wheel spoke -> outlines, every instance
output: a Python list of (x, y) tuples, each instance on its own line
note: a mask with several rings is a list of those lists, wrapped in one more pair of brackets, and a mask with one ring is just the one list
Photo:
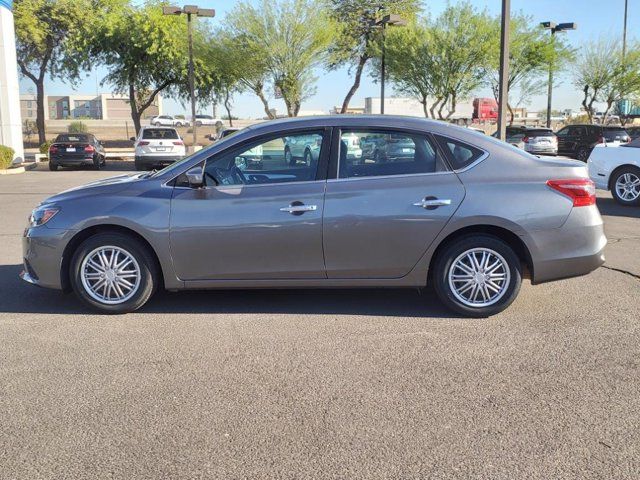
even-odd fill
[(448, 278), (449, 284), (456, 298), (466, 305), (477, 308), (492, 305), (504, 296), (509, 285), (510, 273), (508, 265), (502, 256), (496, 252), (487, 248), (476, 248), (463, 253), (451, 264)]
[(85, 291), (96, 301), (107, 304), (116, 304), (124, 302), (133, 296), (140, 286), (141, 278), (141, 272), (136, 259), (128, 252), (120, 247), (114, 246), (106, 246), (97, 248), (86, 256), (81, 267), (81, 278)]

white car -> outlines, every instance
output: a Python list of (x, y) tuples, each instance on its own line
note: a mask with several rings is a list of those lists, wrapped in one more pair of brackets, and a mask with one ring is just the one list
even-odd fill
[(216, 126), (218, 123), (223, 124), (223, 121), (210, 115), (196, 115), (195, 118), (195, 124), (197, 127), (202, 126)]
[(593, 149), (588, 159), (588, 165), (589, 175), (599, 189), (606, 190), (611, 190), (613, 198), (620, 204), (630, 206), (640, 206), (640, 138), (636, 138), (632, 142), (615, 147), (600, 145)]
[(183, 116), (158, 115), (152, 118), (150, 122), (151, 125), (157, 127), (162, 126), (179, 127), (186, 126), (190, 126), (190, 122)]
[(135, 164), (136, 170), (145, 170), (172, 163), (181, 159), (186, 156), (186, 149), (183, 141), (175, 128), (163, 127), (142, 127), (137, 137), (132, 137), (135, 147)]

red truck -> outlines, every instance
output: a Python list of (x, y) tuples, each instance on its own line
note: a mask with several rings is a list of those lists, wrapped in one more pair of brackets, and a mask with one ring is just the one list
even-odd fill
[(473, 120), (494, 120), (498, 118), (498, 108), (497, 101), (492, 98), (475, 98), (473, 101)]

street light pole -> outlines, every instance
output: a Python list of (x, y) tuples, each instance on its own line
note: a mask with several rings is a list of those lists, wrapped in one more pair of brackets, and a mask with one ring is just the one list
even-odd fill
[[(553, 22), (542, 22), (541, 26), (546, 29), (549, 29), (551, 34), (552, 42), (553, 44), (555, 41), (555, 32), (563, 32), (569, 30), (573, 30), (577, 28), (577, 24), (573, 22), (562, 23), (557, 25)], [(548, 94), (547, 103), (546, 124), (547, 128), (551, 128), (552, 93), (553, 85), (553, 70), (554, 64), (549, 64), (548, 83)]]
[(498, 138), (504, 141), (506, 138), (506, 123), (508, 96), (509, 60), (510, 24), (510, 0), (502, 0), (501, 31), (500, 60), (499, 85), (498, 105), (499, 109), (498, 114)]
[(380, 26), (382, 31), (381, 36), (381, 40), (382, 44), (381, 49), (381, 100), (380, 113), (384, 115), (385, 93), (386, 63), (386, 51), (385, 47), (386, 25), (403, 26), (407, 24), (406, 20), (395, 14), (387, 14), (381, 19), (374, 22), (374, 24)]
[(623, 39), (622, 54), (623, 60), (626, 55), (626, 48), (627, 30), (627, 26), (628, 4), (628, 0), (625, 0), (624, 13), (624, 20), (623, 35)]
[(195, 86), (195, 77), (193, 55), (192, 22), (192, 16), (211, 17), (215, 17), (215, 10), (211, 9), (202, 9), (193, 5), (185, 5), (183, 8), (171, 6), (167, 6), (163, 7), (163, 15), (176, 15), (187, 14), (188, 50), (189, 60), (188, 73), (189, 89), (191, 105), (191, 125), (193, 137), (192, 144), (194, 150), (197, 143), (196, 109)]

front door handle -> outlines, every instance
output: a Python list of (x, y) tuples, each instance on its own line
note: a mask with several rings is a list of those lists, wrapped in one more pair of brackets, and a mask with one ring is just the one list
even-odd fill
[(280, 208), (280, 211), (288, 213), (295, 215), (300, 215), (306, 212), (318, 210), (316, 205), (305, 205), (300, 202), (293, 202), (287, 207)]
[(437, 208), (441, 206), (446, 206), (451, 205), (451, 199), (438, 199), (434, 197), (425, 197), (422, 201), (414, 203), (413, 202), (413, 206), (416, 206), (431, 210)]

